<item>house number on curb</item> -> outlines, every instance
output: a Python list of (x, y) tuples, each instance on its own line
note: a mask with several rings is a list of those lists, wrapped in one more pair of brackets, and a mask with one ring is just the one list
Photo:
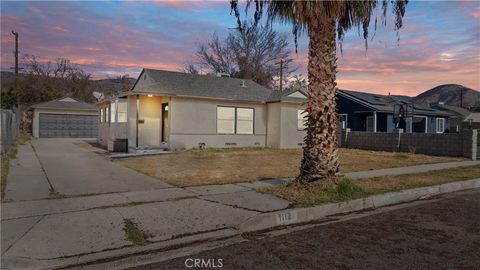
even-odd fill
[(295, 211), (289, 211), (291, 212), (286, 212), (280, 213), (276, 215), (277, 225), (279, 225), (291, 223), (296, 221), (297, 219), (297, 212)]

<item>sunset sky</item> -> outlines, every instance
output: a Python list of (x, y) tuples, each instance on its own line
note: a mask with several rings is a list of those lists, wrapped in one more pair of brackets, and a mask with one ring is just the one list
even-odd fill
[[(117, 2), (89, 2), (85, 1), (71, 2), (9, 2), (1, 1), (1, 70), (9, 70), (13, 65), (14, 40), (10, 30), (18, 31), (20, 35), (20, 54), (32, 54), (41, 60), (52, 60), (60, 57), (69, 59), (97, 78), (126, 74), (136, 78), (143, 67), (177, 71), (190, 59), (198, 44), (205, 41), (215, 32), (222, 37), (237, 25), (234, 16), (230, 15), (229, 2), (190, 2), (137, 2), (133, 1)], [(480, 90), (480, 1), (461, 2), (411, 1), (408, 5), (399, 43), (392, 23), (393, 16), (389, 10), (386, 27), (379, 27), (373, 40), (369, 41), (369, 50), (365, 51), (364, 42), (356, 29), (351, 30), (344, 41), (343, 56), (339, 56), (338, 71), (338, 88), (380, 93), (414, 95), (441, 84), (454, 83)], [(292, 50), (292, 56), (299, 67), (298, 73), (305, 75), (306, 71), (308, 38), (304, 35), (299, 40), (298, 54), (294, 53), (293, 37), (290, 26), (277, 24), (275, 29), (288, 35)]]

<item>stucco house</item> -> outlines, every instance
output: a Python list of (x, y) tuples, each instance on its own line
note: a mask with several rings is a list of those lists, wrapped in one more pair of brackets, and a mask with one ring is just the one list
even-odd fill
[[(115, 97), (102, 100), (98, 104), (100, 122), (98, 136), (98, 142), (112, 150), (135, 152), (151, 149), (168, 149), (172, 150), (205, 147), (211, 148), (234, 147), (253, 147), (298, 148), (302, 146), (305, 135), (303, 113), (306, 91), (300, 88), (282, 92), (269, 89), (249, 80), (226, 77), (222, 74), (203, 75), (148, 69), (143, 69), (131, 91), (124, 92)], [(392, 132), (394, 128), (394, 107), (371, 100), (371, 94), (343, 90), (339, 90), (337, 109), (340, 115), (341, 127), (359, 131)], [(399, 126), (409, 132), (443, 132), (448, 125), (448, 114), (437, 110), (417, 107), (412, 121)]]
[(346, 90), (337, 90), (337, 109), (342, 127), (349, 128), (353, 131), (388, 132), (392, 132), (396, 129), (402, 129), (407, 133), (433, 133), (456, 132), (450, 128), (450, 118), (454, 115), (450, 112), (441, 110), (417, 105), (406, 99), (400, 96), (383, 95), (361, 92)]
[(296, 148), (302, 145), (305, 133), (302, 112), (302, 104), (306, 98), (303, 91), (277, 92), (266, 88), (250, 80), (225, 77), (221, 74), (215, 75), (200, 75), (149, 69), (144, 69), (141, 73), (132, 89), (111, 99), (106, 99), (98, 103), (100, 121), (99, 125), (98, 142), (113, 149), (117, 143), (126, 145), (129, 152), (143, 151), (147, 149), (163, 148), (172, 150), (199, 147), (255, 147)]

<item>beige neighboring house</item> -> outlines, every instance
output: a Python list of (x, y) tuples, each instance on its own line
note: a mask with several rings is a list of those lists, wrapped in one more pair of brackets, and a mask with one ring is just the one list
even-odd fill
[(131, 152), (144, 151), (148, 149), (167, 149), (174, 150), (204, 147), (211, 148), (236, 147), (254, 147), (297, 148), (302, 146), (304, 134), (303, 103), (307, 97), (302, 90), (283, 92), (270, 90), (252, 81), (227, 77), (221, 74), (211, 75), (201, 75), (149, 69), (143, 69), (132, 89), (115, 97), (102, 100), (97, 105), (100, 118), (98, 137), (98, 142), (112, 150), (119, 149)]
[(466, 129), (480, 129), (480, 113), (478, 112), (472, 112), (466, 116), (463, 122), (463, 127)]
[(96, 138), (98, 129), (98, 111), (95, 105), (83, 102), (70, 97), (64, 97), (62, 98), (31, 106), (29, 109), (33, 111), (32, 132), (33, 137), (40, 138)]

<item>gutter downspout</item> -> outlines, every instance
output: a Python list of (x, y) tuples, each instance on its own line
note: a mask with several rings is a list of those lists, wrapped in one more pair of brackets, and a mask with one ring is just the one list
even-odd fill
[(138, 138), (139, 130), (138, 126), (139, 118), (139, 96), (137, 93), (136, 98), (136, 148), (138, 148)]

